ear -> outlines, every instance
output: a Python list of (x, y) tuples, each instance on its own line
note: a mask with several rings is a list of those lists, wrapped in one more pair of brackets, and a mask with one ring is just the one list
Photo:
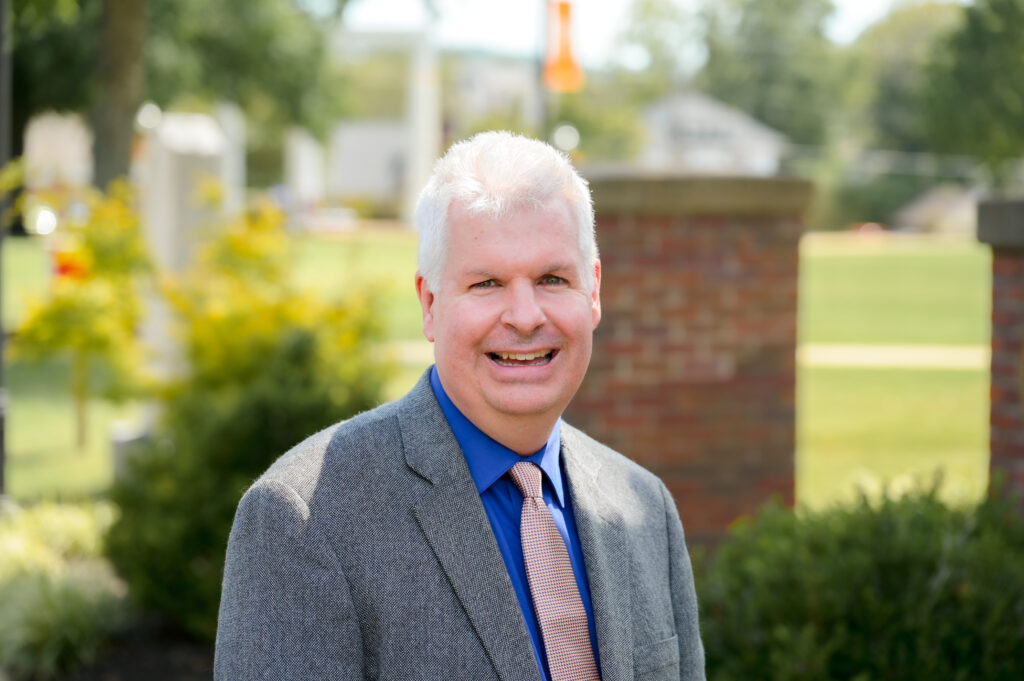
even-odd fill
[(593, 326), (596, 330), (601, 318), (600, 289), (601, 275), (601, 265), (600, 260), (595, 260), (594, 267), (594, 285), (592, 295), (592, 304)]
[(418, 297), (420, 302), (422, 314), (422, 326), (424, 335), (429, 342), (434, 342), (433, 327), (433, 311), (434, 295), (425, 279), (418, 270), (415, 275), (415, 285)]

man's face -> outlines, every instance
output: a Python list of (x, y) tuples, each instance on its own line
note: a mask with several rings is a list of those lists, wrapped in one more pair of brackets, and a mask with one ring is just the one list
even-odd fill
[(503, 431), (529, 421), (553, 425), (579, 387), (590, 361), (593, 331), (600, 319), (599, 287), (601, 266), (594, 264), (594, 289), (586, 286), (586, 267), (578, 242), (576, 225), (564, 200), (552, 200), (539, 209), (521, 210), (501, 220), (470, 216), (454, 206), (449, 213), (448, 252), (436, 292), (418, 274), (417, 279), (425, 336), (435, 343), (435, 359), (442, 384), (455, 405), (482, 430), (501, 442)]

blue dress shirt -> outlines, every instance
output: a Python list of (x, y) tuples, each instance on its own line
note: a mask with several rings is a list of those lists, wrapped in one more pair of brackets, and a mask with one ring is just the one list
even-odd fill
[(530, 594), (521, 541), (520, 528), (523, 496), (506, 473), (519, 461), (531, 461), (543, 470), (543, 498), (566, 545), (582, 601), (587, 615), (590, 638), (595, 660), (600, 670), (596, 635), (588, 584), (571, 502), (569, 486), (565, 483), (560, 460), (560, 420), (555, 426), (545, 446), (531, 456), (523, 457), (492, 439), (466, 418), (448, 397), (441, 383), (435, 365), (430, 377), (434, 394), (462, 450), (486, 512), (510, 577), (533, 645), (534, 653), (544, 681), (550, 681), (550, 673), (537, 618)]

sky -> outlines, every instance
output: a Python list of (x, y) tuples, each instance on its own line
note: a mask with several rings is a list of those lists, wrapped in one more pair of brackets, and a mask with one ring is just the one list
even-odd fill
[[(527, 56), (539, 53), (541, 44), (542, 10), (546, 0), (435, 0), (440, 16), (434, 29), (438, 44), (446, 48), (480, 49), (510, 55)], [(607, 64), (615, 38), (622, 26), (631, 0), (573, 0), (573, 46), (576, 56), (584, 65), (593, 67)], [(427, 24), (423, 0), (351, 0), (344, 17), (349, 29), (373, 31), (415, 30)], [(838, 43), (851, 43), (862, 30), (887, 13), (894, 0), (834, 0), (836, 11), (828, 27), (829, 36)], [(677, 0), (684, 6), (693, 6), (696, 0)]]

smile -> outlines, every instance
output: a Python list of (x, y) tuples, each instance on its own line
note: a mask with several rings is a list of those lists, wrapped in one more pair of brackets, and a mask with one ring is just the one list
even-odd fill
[(509, 352), (495, 352), (487, 353), (491, 360), (500, 365), (508, 367), (529, 366), (540, 366), (548, 364), (553, 358), (556, 352), (554, 349), (544, 352), (517, 353)]

